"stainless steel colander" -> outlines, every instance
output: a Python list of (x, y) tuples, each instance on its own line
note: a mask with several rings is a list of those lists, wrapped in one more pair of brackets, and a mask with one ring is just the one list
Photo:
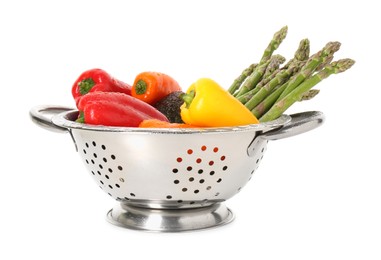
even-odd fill
[(51, 106), (37, 106), (30, 110), (31, 119), (37, 124), (49, 130), (70, 133), (79, 154), (96, 184), (105, 192), (119, 202), (107, 215), (108, 220), (114, 224), (133, 229), (170, 232), (203, 229), (228, 223), (234, 219), (233, 213), (223, 203), (240, 191), (252, 177), (258, 167), (265, 152), (268, 141), (288, 137), (311, 130), (322, 124), (324, 117), (321, 112), (307, 112), (291, 115), (283, 115), (276, 120), (270, 122), (239, 127), (198, 129), (152, 129), (98, 126), (88, 125), (74, 122), (79, 112), (70, 108)]

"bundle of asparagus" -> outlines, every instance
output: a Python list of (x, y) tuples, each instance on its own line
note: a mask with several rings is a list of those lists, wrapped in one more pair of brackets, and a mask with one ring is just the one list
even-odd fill
[(259, 62), (251, 65), (242, 71), (241, 75), (234, 80), (228, 91), (249, 109), (262, 122), (270, 121), (276, 119), (288, 109), (293, 104), (298, 101), (309, 100), (318, 94), (319, 90), (312, 88), (331, 75), (340, 73), (349, 69), (356, 62), (351, 59), (341, 59), (333, 62), (334, 53), (340, 49), (340, 41), (329, 42), (318, 52), (310, 56), (310, 43), (308, 39), (301, 40), (299, 46), (295, 52), (294, 57), (288, 61), (285, 65), (281, 66), (286, 60), (284, 57), (278, 54), (273, 54), (286, 37), (288, 28), (285, 26), (275, 33), (272, 39), (263, 54)]

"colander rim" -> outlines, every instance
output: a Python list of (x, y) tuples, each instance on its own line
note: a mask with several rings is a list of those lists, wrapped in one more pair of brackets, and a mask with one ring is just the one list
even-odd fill
[(241, 126), (229, 127), (221, 127), (199, 128), (151, 128), (129, 127), (102, 126), (100, 125), (92, 125), (76, 122), (74, 121), (78, 116), (78, 110), (70, 110), (58, 114), (52, 117), (52, 123), (59, 127), (68, 129), (85, 130), (91, 131), (110, 132), (123, 132), (144, 133), (179, 134), (206, 133), (227, 133), (231, 132), (252, 131), (258, 131), (265, 132), (277, 128), (281, 127), (291, 121), (291, 116), (284, 114), (278, 118), (272, 121), (257, 124), (253, 124)]

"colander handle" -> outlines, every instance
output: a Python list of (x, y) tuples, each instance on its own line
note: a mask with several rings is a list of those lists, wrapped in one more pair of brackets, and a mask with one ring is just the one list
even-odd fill
[(255, 148), (259, 142), (266, 140), (276, 140), (291, 137), (303, 133), (307, 132), (316, 128), (321, 125), (324, 121), (324, 113), (317, 111), (310, 111), (306, 112), (298, 113), (290, 115), (291, 121), (287, 124), (282, 127), (262, 133), (256, 136), (249, 146), (247, 151), (249, 156), (253, 155)]
[(52, 118), (56, 115), (60, 114), (60, 113), (69, 111), (73, 110), (73, 108), (58, 106), (41, 105), (32, 108), (29, 113), (31, 118), (34, 123), (43, 128), (50, 131), (62, 133), (67, 133), (68, 129), (56, 125), (52, 122)]

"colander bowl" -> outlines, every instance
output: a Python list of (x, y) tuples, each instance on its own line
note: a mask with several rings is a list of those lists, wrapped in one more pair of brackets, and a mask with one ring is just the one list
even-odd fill
[(199, 129), (153, 129), (98, 126), (89, 125), (75, 122), (79, 112), (70, 108), (55, 106), (38, 106), (31, 109), (30, 114), (33, 121), (40, 126), (52, 131), (69, 133), (85, 166), (97, 185), (106, 193), (119, 203), (107, 213), (107, 219), (113, 224), (132, 229), (168, 232), (195, 230), (219, 226), (230, 222), (234, 219), (234, 215), (224, 202), (239, 192), (250, 180), (258, 167), (266, 150), (268, 141), (288, 137), (314, 129), (324, 121), (324, 114), (314, 111), (290, 115), (283, 115), (276, 120), (260, 124), (235, 127)]

